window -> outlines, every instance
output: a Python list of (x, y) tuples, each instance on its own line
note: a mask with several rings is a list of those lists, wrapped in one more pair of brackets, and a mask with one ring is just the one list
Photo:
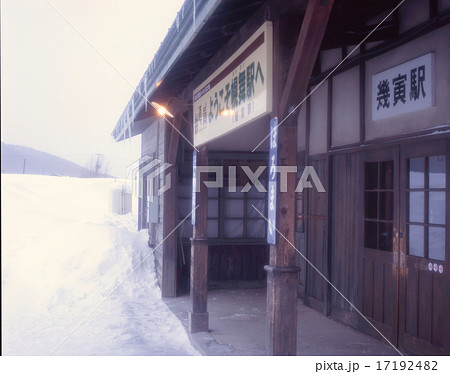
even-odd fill
[(364, 166), (364, 244), (366, 248), (376, 249), (386, 251), (392, 251), (393, 247), (393, 199), (394, 195), (393, 174), (393, 161), (370, 162), (366, 162)]
[(424, 157), (412, 158), (408, 159), (408, 182), (407, 197), (408, 207), (407, 220), (408, 254), (414, 256), (439, 260), (445, 260), (445, 238), (446, 232), (445, 228), (446, 185), (446, 160), (444, 155)]
[[(267, 197), (264, 192), (260, 192), (252, 185), (248, 192), (242, 192), (242, 188), (250, 181), (242, 169), (242, 165), (249, 166), (253, 172), (260, 166), (266, 166), (267, 162), (265, 159), (261, 160), (249, 160), (244, 158), (219, 158), (213, 161), (218, 165), (222, 165), (224, 174), (224, 188), (220, 189), (219, 194), (220, 214), (218, 234), (218, 238), (226, 240), (229, 239), (264, 239), (266, 234), (266, 226), (265, 221), (253, 207), (259, 210), (262, 214), (266, 215), (266, 201)], [(267, 171), (265, 169), (259, 179), (264, 186), (267, 178)], [(236, 187), (234, 192), (229, 189), (230, 182), (234, 179)], [(230, 167), (235, 169), (235, 176), (229, 175)]]

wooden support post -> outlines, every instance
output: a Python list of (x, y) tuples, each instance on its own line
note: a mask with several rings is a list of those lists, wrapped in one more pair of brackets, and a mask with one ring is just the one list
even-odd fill
[[(279, 115), (279, 121), (285, 120), (278, 130), (278, 165), (297, 166), (297, 115), (293, 115), (286, 119), (289, 107), (298, 105), (305, 96), (308, 84), (320, 47), (334, 0), (309, 0), (290, 65), (287, 72), (287, 79), (283, 67), (284, 58), (283, 53), (286, 36), (280, 28), (281, 23), (280, 18), (276, 19), (274, 25), (274, 101), (273, 106), (275, 115)], [(267, 314), (269, 338), (268, 351), (269, 355), (297, 355), (297, 298), (298, 268), (296, 264), (296, 250), (291, 244), (295, 244), (295, 204), (296, 173), (287, 173), (287, 192), (279, 192), (277, 201), (278, 219), (277, 229), (281, 232), (277, 237), (277, 244), (270, 247), (270, 256), (269, 265), (265, 267), (267, 271)]]
[(177, 285), (177, 237), (176, 232), (171, 231), (176, 227), (178, 219), (177, 198), (177, 165), (173, 165), (165, 171), (170, 178), (171, 186), (164, 194), (163, 213), (164, 220), (163, 227), (163, 237), (166, 238), (163, 244), (162, 271), (161, 293), (163, 298), (168, 297), (176, 297)]
[[(162, 276), (161, 289), (162, 297), (176, 297), (177, 287), (177, 237), (176, 232), (172, 232), (178, 223), (177, 194), (178, 171), (176, 161), (179, 139), (179, 135), (178, 131), (180, 131), (182, 122), (182, 114), (177, 111), (173, 122), (173, 126), (167, 124), (165, 130), (165, 144), (166, 148), (164, 161), (172, 165), (164, 172), (170, 179), (170, 188), (162, 195), (164, 200), (163, 205), (163, 215), (164, 219), (163, 228), (163, 236), (165, 240), (163, 244), (162, 271)], [(165, 178), (162, 174), (160, 178)]]
[[(267, 302), (269, 339), (268, 350), (270, 355), (296, 355), (297, 347), (297, 298), (298, 268), (296, 264), (296, 251), (289, 243), (295, 243), (295, 201), (296, 173), (289, 173), (287, 177), (287, 191), (278, 193), (278, 229), (282, 235), (278, 235), (276, 246), (271, 244), (269, 266), (264, 267), (267, 271)], [(283, 124), (279, 129), (279, 152), (278, 157), (281, 165), (296, 165), (296, 154), (297, 144), (296, 127)]]
[[(188, 323), (189, 331), (193, 333), (200, 332), (207, 332), (209, 329), (209, 318), (207, 310), (207, 285), (208, 263), (207, 222), (207, 215), (208, 193), (207, 188), (204, 183), (207, 178), (207, 173), (201, 173), (196, 183), (200, 186), (200, 191), (196, 193), (196, 206), (198, 206), (195, 212), (195, 224), (193, 228), (193, 235), (191, 247), (190, 291), (190, 309), (188, 315)], [(197, 154), (197, 165), (208, 166), (208, 152), (205, 146)]]

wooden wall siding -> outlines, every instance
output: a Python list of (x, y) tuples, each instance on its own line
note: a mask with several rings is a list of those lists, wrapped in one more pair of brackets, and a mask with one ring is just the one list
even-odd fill
[(250, 281), (263, 280), (267, 277), (263, 267), (268, 263), (269, 257), (269, 245), (210, 245), (209, 249), (208, 264), (208, 277), (210, 281)]
[[(308, 189), (309, 209), (308, 213), (307, 236), (307, 258), (320, 272), (324, 273), (326, 259), (325, 255), (327, 243), (327, 193), (319, 193), (315, 188)], [(311, 266), (307, 266), (306, 273), (306, 282), (307, 296), (315, 299), (319, 301), (324, 301), (324, 280)], [(328, 175), (327, 158), (323, 158), (310, 160), (309, 164), (315, 169), (326, 191), (328, 190), (327, 175)]]
[[(333, 156), (332, 226), (331, 273), (331, 281), (343, 295), (347, 298), (357, 307), (359, 303), (358, 296), (361, 290), (360, 285), (358, 281), (360, 272), (360, 263), (359, 250), (360, 234), (359, 224), (360, 220), (359, 183), (359, 153), (352, 153), (350, 154), (342, 154)], [(354, 313), (354, 311), (348, 302), (333, 289), (331, 291), (331, 307)]]

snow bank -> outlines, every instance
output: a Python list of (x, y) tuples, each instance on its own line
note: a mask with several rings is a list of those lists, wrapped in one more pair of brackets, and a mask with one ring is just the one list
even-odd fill
[(121, 216), (111, 212), (111, 190), (121, 186), (112, 179), (83, 179), (22, 175), (2, 175), (2, 226), (3, 354), (11, 355), (196, 355), (181, 324), (162, 301), (154, 272), (153, 256), (146, 243), (147, 237), (145, 231), (137, 232), (135, 217), (130, 214)]

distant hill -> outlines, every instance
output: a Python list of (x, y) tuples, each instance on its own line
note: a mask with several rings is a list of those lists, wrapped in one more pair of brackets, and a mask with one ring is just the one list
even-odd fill
[(68, 160), (43, 152), (27, 147), (2, 143), (1, 144), (1, 172), (9, 174), (24, 174), (47, 175), (52, 175), (76, 177), (88, 177), (90, 173), (88, 169)]

